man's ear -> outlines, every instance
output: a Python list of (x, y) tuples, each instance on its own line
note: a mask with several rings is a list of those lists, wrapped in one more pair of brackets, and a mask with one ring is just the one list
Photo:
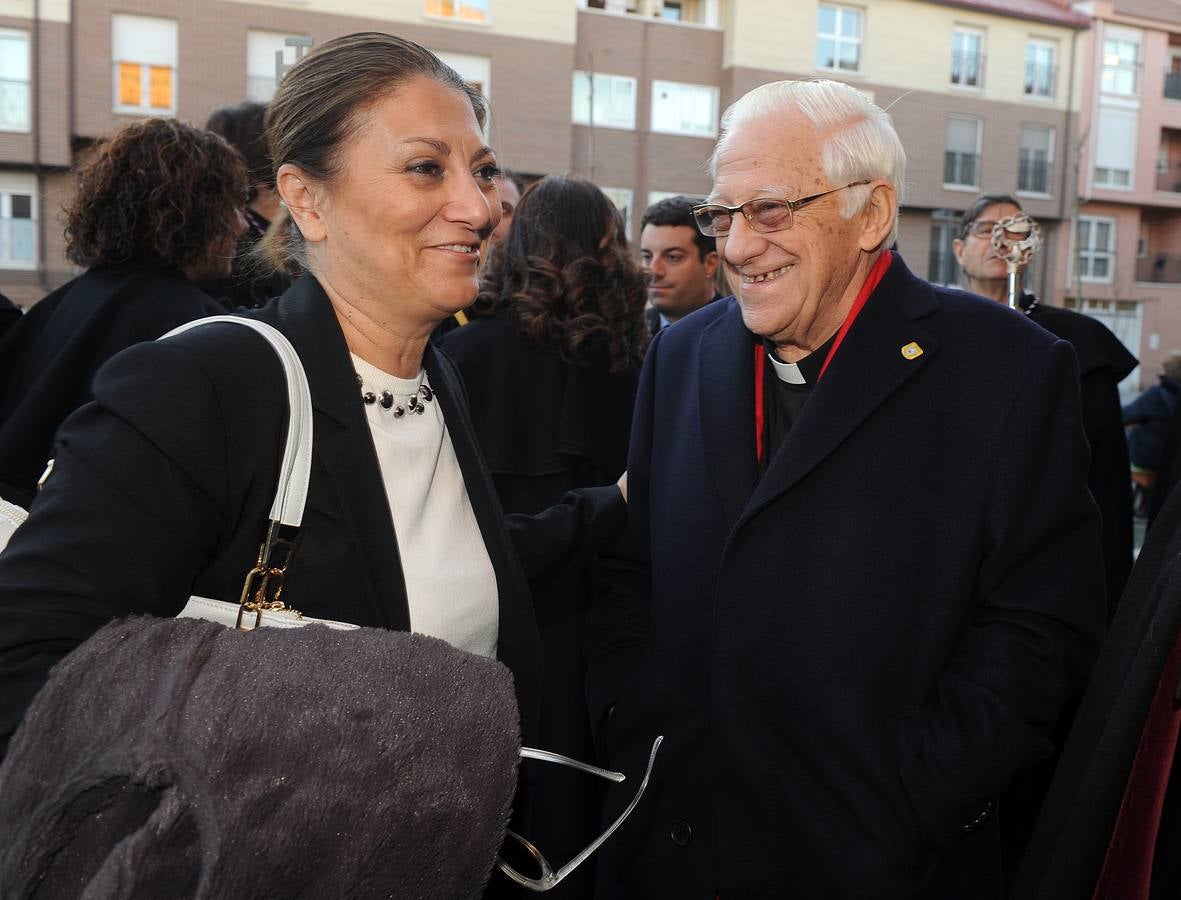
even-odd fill
[(953, 254), (958, 264), (962, 265), (962, 257), (965, 245), (965, 242), (959, 238), (955, 238), (952, 243)]
[(703, 264), (707, 278), (712, 279), (715, 277), (720, 263), (720, 259), (716, 250), (707, 252), (704, 258)]
[(864, 225), (858, 246), (865, 252), (871, 252), (883, 246), (891, 233), (897, 216), (897, 196), (892, 185), (885, 181), (878, 181), (873, 184), (869, 197), (860, 213)]
[(290, 163), (284, 163), (276, 172), (276, 188), (289, 213), (306, 241), (314, 243), (324, 240), (327, 233), (319, 202), (320, 193), (319, 185), (296, 166)]

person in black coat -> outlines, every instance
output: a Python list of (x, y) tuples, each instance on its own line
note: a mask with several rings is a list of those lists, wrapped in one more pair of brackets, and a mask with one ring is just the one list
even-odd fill
[(0, 339), (17, 322), (20, 320), (23, 314), (21, 308), (16, 305), (6, 296), (0, 293)]
[[(921, 282), (890, 250), (906, 156), (887, 115), (852, 86), (822, 81), (763, 84), (728, 109), (713, 161), (714, 189), (697, 218), (738, 280), (738, 298), (713, 303), (656, 335), (642, 369), (628, 463), (628, 525), (600, 557), (596, 600), (588, 619), (588, 699), (597, 744), (608, 766), (641, 774), (654, 736), (665, 735), (646, 798), (602, 852), (596, 882), (600, 897), (994, 900), (1004, 892), (997, 802), (1017, 771), (1052, 753), (1051, 729), (1065, 703), (1085, 683), (1102, 637), (1104, 608), (1098, 512), (1086, 486), (1087, 453), (1078, 400), (1076, 357), (1070, 345), (996, 303)], [(608, 819), (627, 801), (623, 790), (609, 789)]]
[(226, 311), (195, 285), (197, 281), (228, 271), (234, 243), (243, 226), (242, 207), (247, 175), (237, 153), (219, 137), (175, 120), (151, 119), (126, 126), (105, 142), (76, 175), (76, 192), (66, 213), (67, 257), (89, 271), (43, 298), (0, 339), (0, 497), (27, 507), (49, 456), (54, 434), (67, 416), (91, 398), (91, 384), (98, 369), (115, 354), (138, 341), (153, 340), (179, 324)]
[[(506, 240), (497, 249), (475, 305), (468, 311), (472, 322), (447, 334), (438, 346), (457, 363), (468, 387), (474, 426), (502, 505), (508, 513), (536, 513), (553, 504), (572, 488), (615, 483), (625, 468), (631, 416), (643, 346), (644, 276), (631, 254), (621, 216), (597, 186), (581, 178), (551, 176), (531, 186), (522, 197)], [(581, 760), (594, 758), (584, 695), (583, 625), (590, 599), (586, 555), (551, 573), (533, 592), (545, 667), (540, 738), (544, 747)], [(530, 830), (551, 860), (566, 862), (594, 839), (602, 805), (601, 781), (545, 768), (539, 772)], [(590, 897), (594, 870), (589, 865), (555, 888), (554, 897)]]
[[(618, 487), (588, 489), (527, 522), (504, 519), (474, 436), (462, 382), (453, 365), (427, 345), (434, 325), (475, 298), (481, 246), (497, 220), (495, 156), (484, 140), (485, 102), (479, 93), (423, 46), (390, 35), (363, 32), (326, 41), (287, 74), (270, 107), (268, 129), (280, 190), (294, 222), (272, 251), (298, 257), (307, 272), (285, 295), (253, 314), (287, 335), (307, 372), (313, 410), (313, 461), (302, 528), (285, 573), (282, 601), (311, 616), (430, 634), (460, 649), (502, 661), (512, 671), (523, 739), (534, 740), (542, 681), (540, 650), (527, 580), (572, 547), (593, 546), (618, 528), (625, 510)], [(12, 731), (51, 666), (110, 619), (137, 613), (176, 615), (192, 593), (236, 602), (247, 572), (256, 566), (276, 485), (286, 413), (282, 370), (267, 345), (244, 328), (213, 324), (127, 349), (102, 368), (95, 380), (94, 399), (71, 417), (59, 432), (55, 467), (0, 561), (0, 739)], [(340, 713), (363, 715), (365, 703), (382, 702), (361, 682), (358, 708)], [(300, 671), (291, 671), (292, 704), (300, 703)], [(309, 747), (336, 735), (309, 734)], [(258, 802), (282, 802), (281, 792)]]
[(231, 270), (227, 275), (203, 283), (202, 287), (212, 296), (223, 301), (232, 308), (242, 307), (257, 308), (283, 293), (292, 283), (292, 276), (267, 261), (257, 248), (281, 210), (279, 197), (275, 189), (273, 168), (267, 151), (264, 119), (267, 107), (261, 103), (249, 101), (221, 108), (211, 114), (206, 124), (207, 129), (221, 136), (242, 155), (247, 167), (249, 182), (247, 206), (245, 212), (247, 226), (243, 231), (236, 245)]
[[(1132, 497), (1128, 443), (1125, 439), (1118, 386), (1139, 363), (1116, 336), (1098, 320), (1070, 310), (1041, 303), (1036, 296), (1025, 291), (1019, 301), (1021, 310), (1037, 324), (1071, 344), (1078, 358), (1084, 430), (1092, 452), (1087, 483), (1103, 516), (1103, 548), (1109, 620), (1115, 611), (1132, 566), (1133, 536)], [(1004, 304), (1008, 302), (1007, 264), (992, 251), (990, 237), (996, 221), (1022, 211), (1019, 203), (1009, 195), (989, 194), (979, 196), (962, 215), (953, 250), (968, 282), (966, 289)]]

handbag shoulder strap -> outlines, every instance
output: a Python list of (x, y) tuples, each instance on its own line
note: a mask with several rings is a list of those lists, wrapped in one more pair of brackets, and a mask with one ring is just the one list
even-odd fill
[(230, 324), (249, 328), (265, 339), (274, 351), (283, 366), (286, 382), (289, 413), (286, 443), (281, 464), (276, 494), (270, 513), (271, 523), (298, 528), (301, 524), (307, 496), (311, 464), (313, 430), (311, 400), (306, 374), (297, 353), (286, 337), (273, 326), (255, 319), (229, 315), (219, 315), (195, 320), (173, 329), (162, 336), (162, 340), (208, 324)]

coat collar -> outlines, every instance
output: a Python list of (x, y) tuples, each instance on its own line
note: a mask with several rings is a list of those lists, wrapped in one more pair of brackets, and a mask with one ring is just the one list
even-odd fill
[[(755, 452), (753, 366), (754, 336), (745, 328), (737, 302), (702, 331), (699, 356), (701, 368), (699, 412), (707, 462), (729, 526), (744, 522), (790, 489), (829, 455), (853, 430), (936, 353), (939, 341), (917, 321), (940, 308), (931, 286), (912, 275), (897, 255), (855, 322), (800, 416), (760, 482)], [(909, 359), (901, 350), (913, 342), (923, 353)]]
[(739, 523), (745, 522), (794, 486), (833, 452), (866, 418), (937, 354), (939, 343), (933, 334), (919, 326), (918, 320), (938, 310), (940, 304), (930, 285), (913, 276), (897, 256), (849, 331), (821, 381), (816, 385), (798, 421), (794, 424), (749, 500)]
[(314, 456), (323, 466), (337, 494), (344, 523), (358, 552), (374, 621), (396, 630), (410, 630), (410, 619), (405, 584), (392, 518), (387, 504), (374, 502), (374, 490), (384, 485), (347, 345), (328, 297), (314, 277), (306, 274), (278, 299), (259, 311), (258, 317), (270, 321), (286, 335), (298, 353), (308, 378), (313, 408)]

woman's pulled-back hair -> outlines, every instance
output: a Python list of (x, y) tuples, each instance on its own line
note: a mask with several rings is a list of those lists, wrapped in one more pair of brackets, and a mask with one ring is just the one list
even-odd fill
[[(329, 181), (337, 174), (341, 150), (363, 122), (362, 112), (414, 77), (426, 76), (467, 96), (480, 127), (484, 126), (488, 111), (483, 96), (429, 50), (409, 40), (384, 33), (363, 32), (332, 39), (311, 52), (283, 78), (269, 106), (266, 118), (267, 145), (274, 170), (289, 162), (317, 180)], [(264, 241), (266, 254), (277, 268), (288, 269), (294, 264), (306, 269), (303, 237), (285, 209)]]
[(549, 176), (527, 189), (517, 207), (508, 237), (493, 253), (480, 293), (469, 313), (475, 317), (495, 315), (507, 310), (515, 319), (521, 332), (535, 343), (554, 350), (568, 363), (581, 365), (605, 362), (611, 372), (627, 371), (641, 363), (644, 346), (643, 312), (647, 282), (628, 245), (623, 220), (618, 210), (596, 185), (583, 179), (566, 176)]
[(183, 270), (206, 263), (211, 252), (220, 245), (231, 245), (238, 229), (238, 214), (246, 203), (247, 173), (240, 155), (219, 136), (172, 119), (154, 118), (126, 125), (99, 146), (94, 156), (76, 171), (74, 197), (65, 212), (65, 234), (68, 258), (79, 266), (124, 269)]

